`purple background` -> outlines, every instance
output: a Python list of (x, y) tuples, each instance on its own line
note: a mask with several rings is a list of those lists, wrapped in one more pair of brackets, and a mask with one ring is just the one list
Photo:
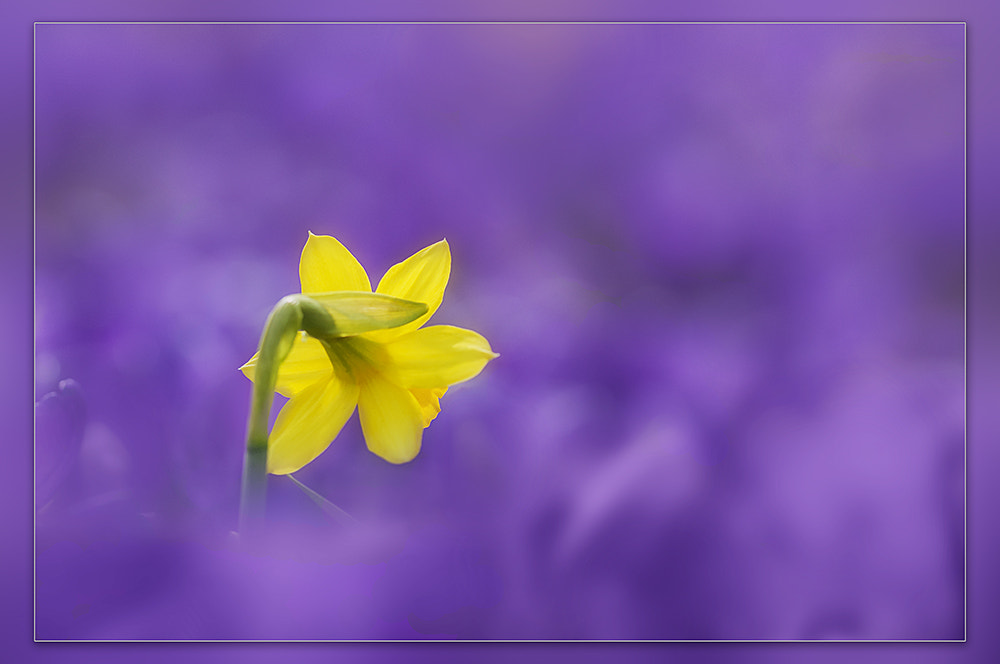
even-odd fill
[[(930, 26), (759, 25), (39, 26), (36, 30), (36, 241), (37, 399), (74, 379), (38, 409), (37, 633), (40, 638), (955, 639), (963, 637), (963, 111), (964, 27)], [(269, 306), (297, 288), (296, 259), (308, 229), (336, 234), (369, 266), (386, 266), (444, 235), (455, 249), (453, 280), (437, 319), (481, 330), (503, 355), (475, 381), (450, 392), (416, 462), (395, 468), (365, 451), (356, 421), (299, 477), (359, 519), (354, 530), (330, 524), (283, 478), (272, 478), (272, 549), (261, 559), (226, 543), (235, 516), (249, 384), (235, 369), (252, 351)]]
[[(884, 658), (888, 653), (892, 652), (909, 659), (922, 654), (929, 658), (934, 657), (952, 657), (961, 652), (973, 655), (989, 652), (993, 644), (988, 633), (984, 631), (988, 625), (995, 621), (994, 599), (996, 584), (994, 573), (991, 568), (983, 566), (994, 557), (989, 552), (995, 552), (995, 526), (983, 521), (976, 521), (983, 512), (977, 512), (976, 506), (988, 502), (990, 487), (977, 480), (981, 473), (988, 476), (991, 468), (995, 469), (996, 459), (992, 457), (986, 445), (988, 441), (987, 435), (992, 429), (989, 413), (977, 411), (976, 404), (989, 394), (990, 385), (987, 373), (995, 360), (995, 355), (988, 344), (978, 343), (984, 340), (987, 329), (996, 320), (991, 309), (986, 309), (981, 306), (977, 309), (977, 296), (979, 292), (986, 293), (987, 289), (976, 290), (976, 283), (986, 284), (983, 280), (989, 278), (987, 259), (995, 249), (995, 238), (987, 226), (977, 226), (977, 218), (981, 219), (996, 207), (995, 195), (986, 185), (990, 178), (990, 160), (995, 152), (989, 150), (989, 145), (995, 145), (996, 136), (982, 133), (976, 136), (977, 117), (985, 116), (991, 106), (995, 107), (996, 96), (994, 89), (987, 86), (988, 81), (981, 81), (982, 85), (977, 88), (975, 63), (979, 57), (988, 62), (990, 54), (986, 51), (992, 47), (988, 46), (985, 32), (980, 33), (977, 43), (976, 23), (973, 19), (970, 29), (970, 50), (972, 65), (970, 71), (972, 83), (970, 93), (971, 121), (970, 125), (974, 139), (970, 151), (970, 282), (970, 370), (969, 374), (970, 390), (970, 509), (970, 636), (972, 643), (968, 646), (939, 646), (928, 649), (918, 649), (912, 646), (908, 647), (896, 646), (889, 648), (884, 647), (877, 650)], [(14, 146), (6, 153), (19, 152), (26, 152), (31, 143), (22, 134), (30, 116), (24, 105), (19, 108), (9, 103), (7, 105), (10, 121), (6, 127), (4, 135), (4, 144)], [(510, 649), (521, 653), (546, 651), (550, 654), (554, 652), (564, 653), (576, 657), (583, 655), (600, 656), (607, 650), (614, 650), (619, 653), (624, 650), (639, 656), (654, 656), (659, 650), (650, 647), (622, 646), (583, 649), (568, 646), (557, 649), (551, 648), (546, 650), (528, 646), (517, 646)], [(16, 253), (28, 243), (27, 227), (16, 226), (6, 227), (10, 240), (4, 243), (5, 249), (10, 249), (12, 253), (10, 260), (5, 262), (16, 271), (22, 265), (20, 281), (24, 282), (27, 272), (26, 253)], [(23, 171), (10, 164), (5, 165), (11, 176), (5, 179), (4, 187), (16, 193), (19, 207), (11, 208), (14, 214), (21, 215), (25, 213), (28, 199), (24, 193), (30, 184)], [(22, 457), (15, 457), (16, 463), (10, 465), (12, 479), (18, 477), (18, 482), (9, 482), (7, 491), (11, 494), (10, 501), (14, 507), (26, 500), (31, 490), (26, 491), (24, 487), (25, 480), (17, 473), (18, 467), (28, 468), (31, 464), (25, 452)], [(15, 606), (26, 606), (30, 598), (30, 575), (25, 573), (24, 577), (4, 578), (5, 589), (14, 590), (5, 594)], [(390, 260), (398, 259), (399, 250), (385, 249), (385, 258), (378, 252), (383, 250), (373, 246), (366, 250), (370, 252), (366, 256), (353, 241), (351, 246), (356, 249), (366, 263), (372, 266), (373, 271), (378, 272), (376, 265), (386, 266)], [(468, 311), (473, 310), (474, 304), (469, 302), (467, 294), (464, 298), (451, 291), (449, 297), (452, 301), (451, 310), (442, 309), (442, 313), (454, 313), (454, 322), (462, 322), (468, 324), (466, 320), (458, 321), (459, 312), (463, 316), (468, 316)], [(375, 658), (382, 657), (386, 654), (400, 654), (403, 648), (395, 648), (389, 653), (390, 648), (382, 647), (340, 646), (344, 652), (363, 653)], [(24, 616), (24, 621), (7, 624), (12, 639), (16, 639), (23, 642), (30, 634), (29, 614), (21, 609), (17, 613)], [(30, 420), (25, 411), (16, 410), (7, 420), (15, 423), (12, 432), (12, 438), (16, 439), (20, 433), (26, 436), (30, 426)], [(699, 652), (702, 656), (722, 659), (737, 658), (744, 650), (740, 648), (710, 648), (702, 647)], [(30, 553), (26, 554), (22, 549), (8, 550), (8, 568), (27, 570), (30, 563)], [(10, 517), (10, 527), (26, 539), (25, 533), (30, 533), (30, 520), (23, 516), (18, 516), (16, 509), (6, 512)], [(40, 649), (36, 646), (32, 651), (36, 654), (48, 654), (54, 658), (65, 656), (70, 652), (78, 652), (80, 648), (61, 648), (49, 647)], [(22, 34), (12, 41), (8, 41), (6, 49), (12, 52), (19, 52), (22, 56), (28, 52), (26, 34)], [(13, 301), (22, 303), (20, 309), (28, 306), (29, 302), (22, 292), (19, 296), (16, 283), (6, 279), (5, 284), (12, 286), (6, 295)], [(811, 647), (810, 655), (825, 655), (834, 657), (845, 647)], [(14, 75), (7, 79), (8, 86), (23, 91), (27, 89), (28, 79)], [(480, 325), (480, 329), (487, 333), (503, 353), (505, 361), (512, 351), (499, 346), (499, 337), (488, 328)], [(27, 337), (24, 329), (15, 328), (11, 330), (12, 340), (26, 342)], [(493, 389), (481, 385), (462, 393), (462, 397), (471, 400), (480, 390)], [(172, 551), (160, 549), (151, 554), (176, 561), (178, 557)], [(784, 652), (793, 657), (801, 656), (803, 646), (785, 647)], [(771, 659), (780, 654), (779, 647), (768, 647), (766, 652), (759, 655)], [(494, 375), (484, 376), (482, 380), (495, 382), (503, 376), (498, 366)], [(875, 137), (888, 142), (882, 145), (891, 145), (892, 138), (890, 130), (887, 136), (885, 132), (878, 132)], [(248, 648), (232, 648), (223, 651), (228, 654), (242, 654), (245, 658)], [(476, 647), (477, 652), (490, 654), (498, 652), (503, 656), (503, 649), (490, 650), (483, 647)], [(605, 315), (600, 309), (601, 303), (587, 311), (586, 315)], [(306, 653), (317, 653), (317, 649), (309, 648), (298, 648), (296, 653), (300, 656)], [(972, 19), (977, 10), (976, 5), (969, 5), (970, 10), (962, 17)], [(662, 247), (643, 243), (643, 250), (662, 251)], [(650, 18), (649, 13), (637, 8), (635, 18)], [(719, 472), (718, 466), (726, 464), (725, 457), (715, 463), (713, 472)], [(984, 31), (988, 29), (990, 17), (984, 15), (982, 23)], [(475, 267), (485, 271), (491, 266), (483, 265), (467, 267), (467, 274)], [(465, 402), (465, 414), (477, 412), (470, 406), (471, 402)], [(460, 412), (460, 406), (456, 405), (451, 410), (446, 403), (446, 415), (450, 412)], [(30, 367), (24, 361), (22, 365), (24, 376), (30, 374)], [(282, 648), (270, 648), (259, 651), (266, 657), (271, 652)], [(121, 514), (114, 514), (111, 522), (120, 524)], [(717, 171), (711, 171), (713, 164), (708, 164), (708, 176), (718, 175)], [(166, 624), (176, 613), (168, 611), (164, 620)], [(710, 238), (709, 247), (714, 240), (716, 247), (727, 244)], [(99, 558), (104, 554), (92, 547), (93, 555)], [(207, 652), (207, 650), (187, 648), (188, 652)], [(891, 16), (878, 16), (889, 18), (899, 18), (898, 13), (890, 12)], [(925, 331), (916, 337), (926, 339), (929, 333)], [(518, 367), (518, 371), (535, 370), (531, 367)], [(892, 312), (883, 314), (890, 320), (896, 315)], [(95, 655), (106, 650), (90, 648)], [(549, 491), (558, 492), (559, 486), (548, 487)], [(419, 547), (413, 553), (418, 559), (421, 554)], [(287, 253), (294, 255), (298, 247), (289, 249)], [(470, 646), (460, 649), (468, 656)], [(551, 229), (553, 222), (549, 221), (543, 228)], [(851, 647), (852, 652), (866, 649), (858, 647)], [(151, 497), (156, 495), (154, 487), (150, 487)], [(434, 432), (442, 423), (438, 423), (429, 432)], [(130, 526), (126, 532), (134, 534), (135, 530)], [(421, 652), (430, 654), (431, 650), (425, 647)], [(22, 17), (21, 21), (42, 16)], [(443, 646), (436, 646), (434, 652), (440, 652)], [(797, 67), (805, 67), (808, 63), (797, 63)], [(940, 18), (937, 14), (933, 17), (919, 16), (919, 18)], [(57, 16), (66, 17), (65, 9)], [(448, 228), (449, 238), (455, 234)], [(639, 353), (641, 348), (628, 349)], [(642, 500), (643, 496), (634, 496), (636, 500)], [(156, 470), (152, 469), (151, 476), (156, 476)], [(404, 238), (399, 238), (400, 243), (405, 245)], [(983, 185), (977, 187), (977, 181), (982, 181)], [(977, 438), (983, 442), (977, 447)], [(450, 541), (454, 543), (458, 538), (452, 537)], [(413, 653), (412, 649), (408, 647), (404, 650)], [(257, 18), (270, 18), (258, 14)], [(692, 652), (691, 648), (685, 648), (685, 652)], [(678, 15), (676, 18), (693, 18)], [(827, 15), (816, 18), (832, 18)], [(133, 484), (130, 488), (135, 490), (137, 485)], [(774, 18), (773, 13), (765, 18)], [(429, 173), (425, 176), (429, 178), (434, 174)], [(456, 436), (453, 431), (447, 436)], [(977, 635), (977, 624), (981, 626)], [(144, 652), (148, 654), (150, 649), (146, 648)], [(580, 169), (585, 169), (584, 165), (579, 165)], [(810, 46), (818, 49), (822, 46)], [(447, 538), (435, 538), (440, 541)], [(217, 655), (221, 650), (215, 649)], [(905, 18), (916, 18), (910, 15)], [(725, 18), (733, 18), (728, 14)], [(41, 299), (41, 283), (39, 294)], [(694, 338), (700, 336), (693, 333)], [(128, 656), (136, 656), (134, 652)], [(947, 329), (944, 335), (947, 339)], [(627, 81), (620, 84), (627, 85)], [(615, 361), (622, 361), (620, 357)], [(594, 432), (595, 436), (601, 432)], [(690, 394), (697, 395), (696, 391)], [(874, 655), (876, 650), (871, 649)], [(975, 527), (981, 523), (980, 528)], [(578, 15), (573, 18), (583, 17)], [(712, 649), (711, 653), (705, 652)], [(935, 10), (940, 14), (941, 10)], [(41, 261), (39, 267), (41, 271)]]

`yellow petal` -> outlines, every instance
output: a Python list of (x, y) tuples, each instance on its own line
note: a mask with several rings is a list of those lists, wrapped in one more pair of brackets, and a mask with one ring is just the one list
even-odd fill
[(359, 417), (368, 449), (389, 462), (399, 464), (412, 460), (420, 450), (424, 418), (421, 407), (410, 391), (400, 387), (378, 373), (374, 372), (367, 375), (361, 386), (358, 404)]
[(428, 327), (416, 330), (385, 345), (391, 367), (392, 378), (405, 388), (431, 388), (448, 386), (470, 379), (479, 373), (488, 361), (498, 356), (491, 349), (487, 340), (476, 332), (452, 326), (443, 325)]
[(425, 323), (439, 307), (450, 275), (451, 263), (450, 247), (445, 239), (427, 247), (389, 269), (379, 283), (376, 292), (408, 300), (426, 303), (428, 308), (426, 313), (412, 322), (394, 329), (373, 333), (372, 339), (384, 342), (418, 328)]
[(439, 400), (446, 392), (447, 388), (416, 388), (410, 390), (420, 406), (423, 419), (423, 424), (424, 428), (428, 427), (430, 423), (434, 420), (441, 410)]
[(267, 466), (268, 472), (274, 474), (288, 474), (298, 470), (313, 460), (329, 446), (352, 414), (358, 401), (358, 387), (356, 383), (335, 376), (331, 373), (328, 379), (314, 383), (291, 398), (280, 411), (269, 438)]
[[(332, 365), (320, 342), (300, 331), (289, 354), (279, 367), (276, 391), (286, 397), (294, 396), (312, 384), (328, 378), (332, 372)], [(240, 369), (252, 382), (255, 376), (258, 355), (256, 352)]]
[(363, 267), (351, 253), (334, 237), (323, 235), (314, 235), (311, 231), (301, 254), (299, 270), (302, 293), (308, 293), (338, 291), (357, 291), (372, 292), (370, 281)]

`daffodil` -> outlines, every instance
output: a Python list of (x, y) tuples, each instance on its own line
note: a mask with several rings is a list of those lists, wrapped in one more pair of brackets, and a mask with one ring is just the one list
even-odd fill
[[(321, 338), (298, 331), (277, 371), (275, 390), (289, 399), (279, 413), (267, 442), (267, 473), (292, 474), (313, 460), (331, 444), (357, 407), (368, 450), (395, 465), (412, 460), (420, 451), (423, 431), (440, 412), (440, 400), (449, 387), (478, 375), (489, 360), (497, 357), (484, 337), (473, 331), (448, 325), (423, 326), (440, 305), (450, 275), (451, 257), (448, 243), (441, 239), (388, 270), (374, 291), (406, 313), (357, 333), (345, 330)], [(372, 300), (369, 276), (355, 257), (335, 237), (310, 234), (301, 255), (299, 270), (302, 295), (321, 303), (334, 321), (351, 319)], [(240, 369), (253, 381), (258, 373), (258, 353)]]

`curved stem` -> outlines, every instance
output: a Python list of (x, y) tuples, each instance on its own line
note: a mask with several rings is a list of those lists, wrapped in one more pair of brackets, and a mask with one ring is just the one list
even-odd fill
[(257, 367), (252, 394), (241, 490), (239, 522), (239, 533), (247, 534), (263, 516), (266, 496), (268, 421), (280, 365), (290, 351), (302, 322), (302, 312), (298, 300), (284, 297), (272, 310), (266, 322), (259, 346)]

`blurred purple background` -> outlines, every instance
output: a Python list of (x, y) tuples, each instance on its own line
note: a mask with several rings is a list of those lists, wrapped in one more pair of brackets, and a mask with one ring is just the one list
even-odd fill
[[(962, 25), (468, 26), (40, 26), (36, 31), (37, 135), (37, 637), (45, 639), (962, 639), (964, 635), (964, 74), (964, 29)], [(472, 382), (449, 392), (415, 462), (396, 468), (367, 453), (355, 419), (326, 454), (297, 476), (359, 519), (352, 530), (332, 524), (283, 477), (271, 481), (273, 544), (265, 556), (252, 556), (231, 545), (250, 384), (236, 369), (253, 351), (269, 306), (297, 287), (297, 261), (307, 230), (335, 235), (352, 249), (376, 280), (392, 263), (445, 236), (455, 254), (452, 282), (435, 320), (481, 331), (503, 356)]]
[[(0, 467), (4, 546), (0, 548), (0, 604), (6, 617), (1, 630), (5, 655), (16, 661), (174, 662), (178, 655), (192, 661), (262, 662), (291, 657), (302, 662), (326, 661), (333, 656), (351, 661), (384, 662), (404, 658), (415, 661), (505, 661), (512, 657), (541, 661), (661, 661), (665, 656), (700, 662), (838, 662), (846, 659), (905, 662), (994, 661), (1000, 648), (995, 626), (1000, 615), (1000, 586), (996, 561), (1000, 555), (1000, 528), (991, 508), (1000, 498), (1000, 489), (993, 479), (1000, 470), (1000, 455), (995, 441), (1000, 430), (1000, 415), (993, 405), (1000, 394), (1000, 314), (995, 293), (1000, 283), (1000, 226), (994, 223), (1000, 210), (1000, 191), (994, 185), (1000, 169), (1000, 133), (991, 119), (1000, 115), (1000, 82), (990, 65), (1000, 57), (1000, 13), (997, 4), (983, 0), (930, 1), (903, 4), (892, 0), (849, 0), (805, 6), (785, 0), (764, 0), (750, 4), (731, 0), (669, 7), (644, 0), (624, 0), (613, 9), (593, 3), (528, 2), (510, 0), (489, 9), (476, 9), (448, 0), (432, 0), (418, 9), (392, 1), (341, 2), (335, 7), (309, 0), (291, 0), (279, 6), (264, 0), (241, 2), (182, 0), (138, 6), (118, 0), (94, 0), (85, 6), (64, 0), (42, 0), (30, 3), (15, 1), (0, 8), (0, 47), (6, 67), (0, 68), (0, 147), (0, 205), (6, 221), (0, 225), (0, 264), (3, 268), (0, 293), (7, 314), (0, 323), (0, 340), (10, 349), (0, 408), (6, 427), (7, 455)], [(453, 20), (465, 18), (751, 20), (968, 20), (969, 81), (968, 298), (968, 423), (968, 644), (923, 645), (729, 644), (477, 644), (197, 645), (166, 647), (153, 645), (31, 644), (33, 615), (31, 486), (32, 264), (31, 186), (32, 120), (32, 20), (117, 20), (138, 18), (149, 20), (274, 19), (420, 19)], [(70, 411), (75, 407), (71, 397), (45, 406)], [(190, 604), (177, 612), (192, 612)]]

